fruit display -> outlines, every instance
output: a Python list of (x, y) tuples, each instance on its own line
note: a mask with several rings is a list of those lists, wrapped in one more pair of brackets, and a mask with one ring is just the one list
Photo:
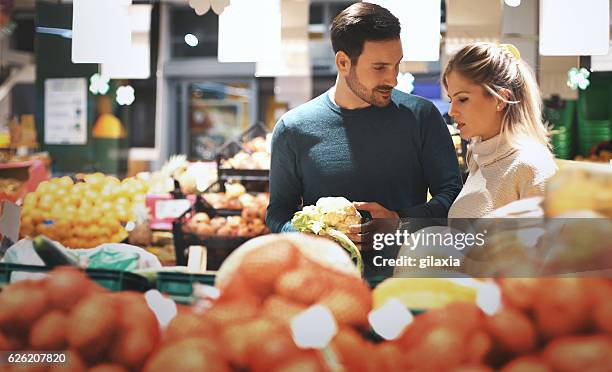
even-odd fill
[(351, 257), (356, 260), (359, 270), (363, 269), (363, 260), (360, 252), (356, 245), (350, 240), (346, 234), (351, 225), (357, 225), (361, 223), (361, 216), (352, 203), (343, 197), (327, 197), (320, 198), (314, 206), (305, 206), (302, 211), (296, 212), (291, 222), (295, 229), (301, 232), (313, 233), (322, 236), (327, 236), (337, 241), (345, 249), (350, 253)]
[(267, 228), (263, 219), (258, 217), (254, 218), (244, 213), (248, 210), (245, 209), (242, 216), (215, 217), (211, 219), (206, 213), (202, 212), (196, 213), (183, 228), (184, 232), (195, 234), (202, 239), (213, 236), (224, 237), (228, 238), (233, 237), (247, 238), (270, 233)]
[(585, 161), (594, 162), (609, 163), (612, 159), (612, 141), (605, 141), (593, 147), (587, 157), (584, 157), (580, 155), (576, 156), (575, 161)]
[(16, 192), (23, 184), (23, 182), (16, 179), (8, 178), (4, 179), (0, 179), (0, 195), (5, 194), (10, 195)]
[(70, 177), (56, 178), (40, 183), (35, 191), (25, 196), (22, 211), (20, 236), (29, 236), (44, 235), (70, 248), (91, 248), (103, 243), (120, 242), (128, 236), (123, 224), (136, 219), (136, 212), (144, 207), (145, 195), (148, 187), (144, 181), (134, 178), (127, 178), (122, 181), (116, 178), (99, 173), (94, 174), (78, 175), (84, 181), (74, 183)]
[[(67, 362), (54, 364), (49, 370), (85, 371), (97, 366), (101, 370), (140, 370), (150, 354), (158, 344), (160, 338), (159, 323), (142, 295), (130, 292), (110, 293), (87, 278), (85, 274), (74, 268), (63, 267), (54, 270), (44, 280), (25, 280), (9, 285), (0, 294), (0, 350), (58, 351), (67, 350)], [(26, 365), (14, 364), (12, 370), (20, 370)], [(36, 364), (37, 370), (47, 370), (45, 365)]]
[(258, 170), (265, 170), (270, 169), (271, 153), (271, 135), (267, 135), (266, 137), (257, 137), (241, 145), (245, 150), (240, 151), (231, 158), (222, 160), (221, 165), (222, 168)]
[(186, 155), (173, 155), (169, 159), (161, 168), (160, 170), (152, 173), (142, 173), (137, 176), (147, 181), (150, 194), (166, 194), (171, 192), (175, 189), (174, 180), (177, 180), (183, 193), (188, 194), (192, 194), (204, 191), (217, 180), (217, 171), (215, 162), (188, 162)]
[[(259, 215), (265, 217), (265, 211), (269, 203), (269, 193), (258, 193), (254, 195), (242, 191), (241, 193), (233, 193), (226, 187), (227, 191), (225, 192), (203, 194), (203, 196), (208, 203), (215, 209), (230, 209), (234, 210), (245, 209), (249, 209), (249, 213), (256, 214), (255, 211)], [(243, 191), (245, 188), (241, 186)]]
[(191, 233), (203, 238), (214, 236), (223, 237), (238, 237), (243, 238), (252, 237), (269, 233), (269, 231), (265, 223), (266, 210), (269, 203), (269, 193), (248, 194), (241, 184), (226, 184), (226, 193), (211, 193), (203, 194), (204, 199), (214, 208), (218, 210), (223, 209), (241, 211), (240, 216), (231, 216), (223, 217), (219, 216), (212, 218), (205, 212), (199, 212), (194, 214), (183, 226), (183, 231), (187, 233)]
[(552, 217), (564, 216), (570, 218), (572, 213), (589, 211), (592, 216), (607, 217), (612, 217), (612, 168), (606, 165), (601, 164), (579, 163), (566, 166), (558, 171), (556, 175), (552, 177), (548, 183), (546, 191), (545, 208), (546, 215)]

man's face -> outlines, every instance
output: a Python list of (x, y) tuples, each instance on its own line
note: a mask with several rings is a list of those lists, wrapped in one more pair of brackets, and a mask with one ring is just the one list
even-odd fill
[(362, 54), (359, 57), (356, 65), (351, 65), (349, 72), (344, 77), (348, 86), (355, 95), (365, 102), (374, 106), (383, 107), (389, 105), (391, 98), (391, 91), (397, 84), (397, 77), (399, 70), (399, 64), (403, 56), (401, 43), (400, 39), (394, 39), (383, 41), (365, 41)]

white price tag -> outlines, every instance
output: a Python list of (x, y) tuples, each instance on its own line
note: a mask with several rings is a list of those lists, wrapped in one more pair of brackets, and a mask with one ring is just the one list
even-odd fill
[(179, 217), (186, 211), (191, 207), (191, 202), (186, 199), (179, 199), (175, 200), (160, 200), (156, 202), (155, 207), (155, 214), (158, 219), (175, 218)]

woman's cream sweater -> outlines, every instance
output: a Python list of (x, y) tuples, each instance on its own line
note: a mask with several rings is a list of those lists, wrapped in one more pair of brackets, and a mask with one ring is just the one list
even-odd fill
[(462, 190), (449, 210), (448, 218), (479, 218), (511, 202), (521, 199), (544, 194), (546, 181), (556, 172), (557, 168), (552, 155), (546, 147), (532, 141), (522, 141), (520, 146), (512, 146), (499, 135), (488, 140), (475, 142), (471, 147), (471, 158), (469, 162), (469, 175)]

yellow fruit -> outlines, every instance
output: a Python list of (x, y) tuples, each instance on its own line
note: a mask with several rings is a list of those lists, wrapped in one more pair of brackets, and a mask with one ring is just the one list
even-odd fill
[(24, 208), (27, 207), (32, 207), (37, 205), (38, 201), (38, 194), (34, 193), (27, 193), (24, 199)]
[(60, 186), (62, 186), (66, 188), (71, 188), (74, 184), (74, 183), (70, 177), (65, 176), (60, 178), (59, 178), (57, 182)]
[(49, 181), (44, 181), (40, 183), (35, 191), (42, 195), (43, 194), (47, 192), (48, 192), (50, 183)]
[(373, 290), (372, 295), (374, 308), (382, 306), (389, 300), (393, 298), (397, 299), (408, 308), (417, 309), (427, 309), (443, 307), (453, 302), (466, 302), (475, 303), (477, 294), (477, 286), (471, 286), (451, 279), (433, 278), (389, 278), (381, 283)]
[(38, 204), (38, 208), (44, 211), (48, 211), (52, 208), (55, 203), (55, 201), (54, 197), (50, 194), (45, 194), (40, 197)]

